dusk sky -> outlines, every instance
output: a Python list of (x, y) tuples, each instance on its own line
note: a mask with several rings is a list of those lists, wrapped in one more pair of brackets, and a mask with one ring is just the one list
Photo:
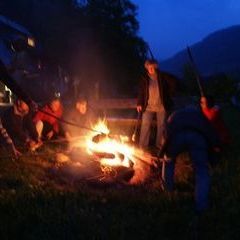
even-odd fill
[(157, 58), (164, 59), (173, 55), (178, 51), (186, 47), (186, 45), (190, 45), (199, 41), (205, 37), (210, 33), (230, 26), (240, 24), (240, 0), (132, 0), (132, 2), (138, 5), (138, 18), (140, 25), (140, 30), (139, 35), (143, 37), (149, 44)]

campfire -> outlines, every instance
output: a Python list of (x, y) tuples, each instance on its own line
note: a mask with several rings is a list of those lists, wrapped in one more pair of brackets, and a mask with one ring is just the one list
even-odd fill
[(89, 154), (95, 156), (100, 163), (102, 171), (105, 176), (112, 177), (121, 175), (125, 180), (128, 179), (128, 180), (133, 176), (134, 172), (134, 166), (135, 162), (134, 157), (135, 149), (128, 144), (129, 140), (128, 137), (119, 135), (110, 135), (110, 131), (107, 126), (106, 121), (100, 120), (93, 128), (96, 132), (90, 135), (87, 141), (87, 150)]
[(133, 146), (130, 141), (129, 137), (121, 135), (112, 135), (105, 121), (99, 120), (97, 124), (92, 128), (97, 132), (92, 132), (88, 137), (86, 142), (87, 148), (88, 153), (99, 161), (104, 176), (118, 179), (128, 181), (133, 184), (143, 182), (149, 173), (150, 169), (150, 165), (153, 159), (151, 155)]
[(124, 181), (125, 183), (136, 184), (143, 183), (149, 174), (151, 165), (153, 158), (150, 154), (143, 151), (133, 146), (128, 136), (116, 135), (112, 134), (107, 126), (106, 121), (100, 120), (92, 129), (94, 130), (80, 139), (72, 140), (71, 147), (71, 151), (68, 162), (73, 170), (69, 171), (70, 175), (73, 171), (73, 174), (76, 178), (81, 179), (106, 182), (120, 182)]

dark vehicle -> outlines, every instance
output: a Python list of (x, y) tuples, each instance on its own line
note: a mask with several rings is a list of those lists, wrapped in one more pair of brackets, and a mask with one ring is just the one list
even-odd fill
[[(7, 69), (9, 73), (18, 84), (24, 89), (29, 91), (29, 87), (34, 84), (29, 84), (29, 81), (34, 81), (33, 79), (38, 77), (41, 66), (38, 56), (39, 51), (36, 47), (35, 39), (32, 35), (27, 29), (20, 25), (10, 20), (4, 16), (0, 15), (0, 59)], [(12, 99), (12, 93), (4, 84), (0, 83), (0, 102), (11, 103)]]

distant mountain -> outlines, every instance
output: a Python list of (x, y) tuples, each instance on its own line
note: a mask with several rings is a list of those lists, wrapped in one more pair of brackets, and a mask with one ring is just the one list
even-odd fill
[[(202, 75), (207, 76), (220, 73), (233, 73), (240, 72), (240, 25), (236, 25), (213, 33), (209, 35), (201, 41), (191, 46), (192, 54), (195, 60), (197, 66)], [(184, 76), (183, 75), (183, 66), (189, 62), (189, 60), (186, 49), (184, 49), (172, 57), (160, 63), (161, 69), (168, 71), (180, 77)]]

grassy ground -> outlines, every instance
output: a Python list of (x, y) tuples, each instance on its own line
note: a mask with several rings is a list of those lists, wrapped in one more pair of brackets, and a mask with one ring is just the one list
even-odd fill
[[(224, 115), (233, 135), (234, 142), (229, 151), (225, 153), (219, 166), (212, 171), (211, 208), (200, 220), (197, 230), (194, 228), (193, 193), (193, 183), (189, 174), (182, 174), (178, 179), (177, 190), (171, 195), (162, 192), (158, 181), (136, 187), (119, 185), (109, 186), (100, 186), (92, 185), (82, 182), (61, 181), (49, 174), (49, 170), (54, 166), (53, 161), (55, 148), (47, 147), (43, 150), (44, 156), (27, 154), (17, 161), (13, 161), (2, 152), (0, 158), (0, 239), (136, 239), (196, 239), (196, 232), (198, 232), (201, 239), (239, 239), (240, 231), (240, 223), (239, 219), (240, 211), (240, 145), (239, 141), (240, 131), (238, 126), (240, 115), (235, 109), (226, 107), (224, 111)], [(189, 163), (183, 156), (182, 159), (187, 163), (181, 168), (189, 172)]]

